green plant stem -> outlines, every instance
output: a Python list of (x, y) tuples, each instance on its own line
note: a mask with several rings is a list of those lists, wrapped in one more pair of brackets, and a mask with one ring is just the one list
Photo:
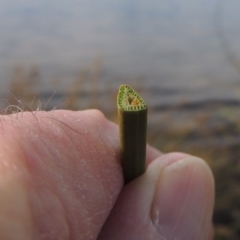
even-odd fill
[(147, 107), (144, 101), (133, 89), (126, 85), (121, 85), (119, 90), (118, 99), (118, 113), (120, 132), (120, 138), (122, 157), (122, 163), (125, 185), (145, 172), (146, 166), (145, 162), (146, 156), (146, 141), (147, 119)]

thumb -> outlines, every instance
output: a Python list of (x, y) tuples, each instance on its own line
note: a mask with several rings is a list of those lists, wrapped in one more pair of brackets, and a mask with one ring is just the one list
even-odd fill
[(145, 174), (125, 186), (118, 199), (115, 206), (103, 228), (101, 233), (98, 239), (127, 240), (152, 240), (150, 239), (159, 240), (184, 240), (188, 239), (195, 240), (205, 240), (210, 239), (212, 231), (211, 224), (214, 199), (214, 183), (211, 171), (205, 162), (198, 158), (184, 154), (178, 153), (170, 153), (162, 156), (154, 160), (149, 166)]

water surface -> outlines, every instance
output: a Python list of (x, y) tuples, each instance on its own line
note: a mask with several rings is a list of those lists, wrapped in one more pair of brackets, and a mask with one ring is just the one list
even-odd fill
[[(167, 101), (184, 97), (197, 99), (206, 98), (237, 98), (239, 94), (239, 75), (230, 60), (232, 55), (236, 61), (240, 55), (240, 30), (238, 26), (239, 18), (240, 2), (236, 0), (229, 1), (203, 0), (100, 0), (73, 0), (69, 1), (47, 0), (38, 1), (28, 0), (8, 1), (0, 0), (0, 76), (2, 89), (6, 89), (14, 67), (20, 65), (25, 67), (36, 65), (40, 68), (42, 80), (46, 82), (45, 89), (49, 88), (47, 82), (51, 76), (56, 75), (59, 82), (57, 91), (63, 89), (73, 81), (79, 70), (89, 65), (95, 58), (102, 59), (104, 72), (100, 85), (107, 88), (109, 82), (114, 86), (123, 81), (135, 81), (140, 76), (145, 88), (173, 90), (174, 94), (160, 95)], [(159, 96), (155, 90), (156, 102)], [(220, 27), (220, 33), (215, 31)]]

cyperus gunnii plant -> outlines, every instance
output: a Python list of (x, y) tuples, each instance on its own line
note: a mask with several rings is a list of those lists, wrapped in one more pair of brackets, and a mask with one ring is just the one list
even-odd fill
[(122, 164), (125, 184), (131, 181), (145, 172), (146, 146), (147, 115), (147, 106), (145, 102), (137, 92), (130, 87), (126, 85), (121, 85), (119, 89), (117, 101), (118, 111), (118, 115), (120, 131), (120, 138), (122, 157)]

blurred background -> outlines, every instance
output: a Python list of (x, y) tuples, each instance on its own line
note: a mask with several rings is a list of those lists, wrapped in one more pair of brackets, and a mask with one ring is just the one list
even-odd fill
[(240, 193), (238, 183), (240, 179), (240, 124), (239, 120), (240, 76), (240, 32), (239, 21), (240, 1), (234, 0), (86, 0), (60, 1), (56, 0), (0, 0), (0, 105), (3, 115), (24, 110), (48, 110), (62, 108), (75, 110), (91, 108), (98, 108), (110, 119), (117, 122), (116, 97), (119, 85), (125, 83), (138, 90), (149, 105), (148, 140), (151, 144), (165, 152), (182, 151), (197, 155), (205, 159), (213, 170), (216, 182), (216, 204), (214, 212), (215, 239), (240, 239)]

